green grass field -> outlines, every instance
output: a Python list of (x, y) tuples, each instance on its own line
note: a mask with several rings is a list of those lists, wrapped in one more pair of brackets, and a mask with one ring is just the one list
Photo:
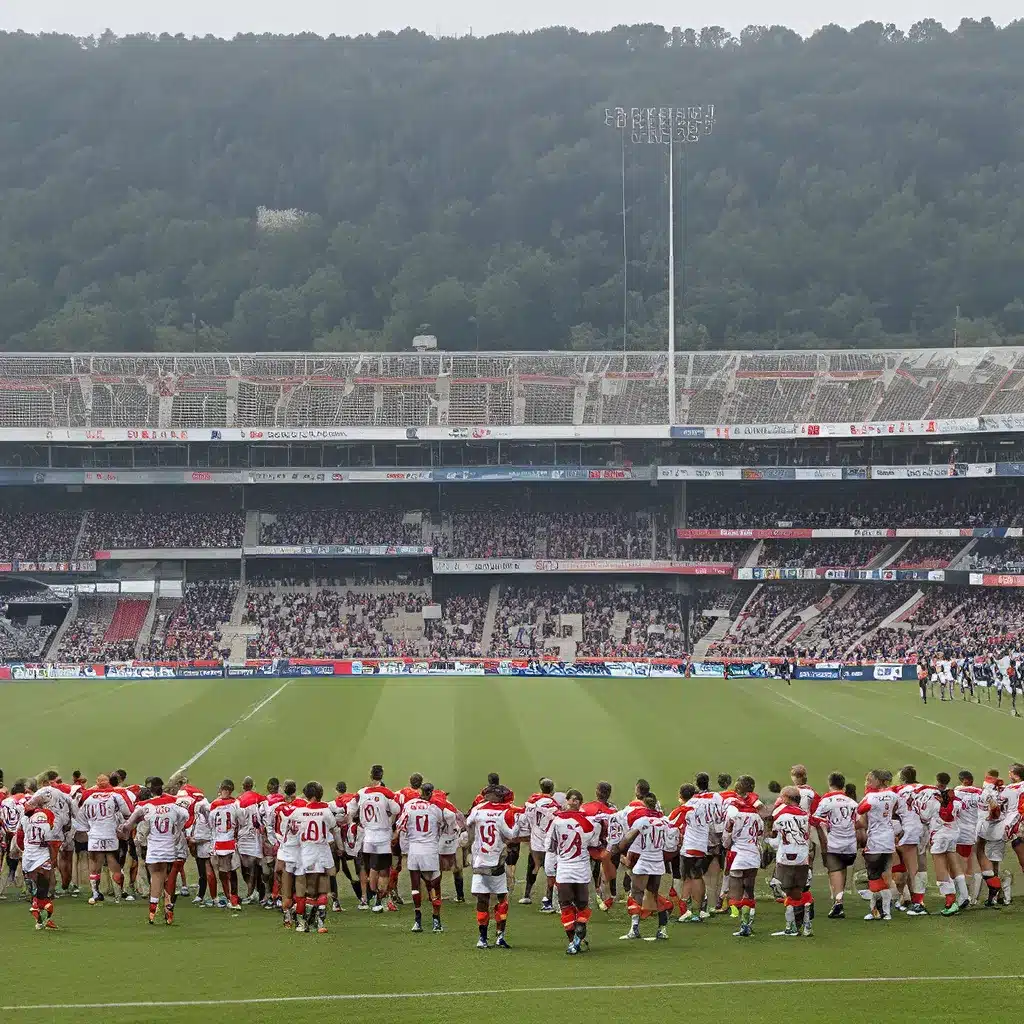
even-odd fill
[[(476, 951), (473, 906), (444, 904), (445, 935), (410, 935), (411, 908), (379, 916), (355, 912), (353, 895), (342, 886), (346, 913), (331, 915), (329, 936), (285, 933), (276, 914), (250, 907), (238, 914), (181, 905), (173, 928), (146, 926), (144, 903), (98, 906), (65, 897), (57, 903), (58, 933), (36, 933), (24, 902), (0, 903), (0, 963), (19, 968), (24, 985), (8, 985), (0, 1009), (17, 1021), (181, 1022), (194, 1020), (315, 1021), (329, 1013), (352, 1019), (384, 1012), (408, 1022), (510, 1019), (542, 1022), (581, 1012), (617, 1017), (684, 1012), (774, 1022), (793, 1011), (793, 988), (772, 979), (819, 980), (805, 997), (812, 1014), (824, 1002), (826, 1019), (842, 1014), (847, 1024), (911, 1015), (915, 1021), (947, 1021), (984, 1007), (989, 1020), (1009, 1019), (1024, 993), (1012, 955), (1024, 916), (1024, 881), (1017, 875), (1018, 896), (1011, 908), (880, 924), (860, 921), (864, 905), (853, 895), (847, 921), (817, 920), (814, 939), (772, 939), (782, 909), (766, 899), (760, 903), (754, 940), (740, 942), (729, 919), (713, 919), (699, 927), (672, 924), (669, 943), (619, 943), (628, 923), (623, 906), (593, 918), (590, 955), (567, 959), (558, 920), (513, 903), (508, 932), (513, 951)], [(330, 790), (340, 778), (356, 789), (375, 760), (384, 763), (389, 784), (398, 787), (417, 769), (465, 806), (493, 769), (524, 798), (544, 773), (589, 795), (599, 777), (612, 781), (618, 803), (628, 800), (636, 777), (645, 776), (668, 807), (679, 784), (699, 770), (753, 773), (762, 793), (797, 760), (808, 764), (812, 786), (824, 790), (828, 771), (842, 770), (861, 787), (867, 768), (915, 763), (924, 779), (938, 770), (1001, 768), (1024, 754), (1024, 723), (988, 705), (921, 703), (910, 684), (695, 680), (364, 679), (288, 681), (273, 680), (10, 684), (3, 689), (0, 762), (8, 780), (55, 765), (64, 774), (126, 768), (132, 782), (154, 773), (166, 777), (218, 738), (188, 769), (191, 779), (211, 793), (222, 776), (317, 778)], [(827, 901), (827, 883), (820, 873), (814, 891)], [(940, 899), (932, 886), (928, 903), (936, 910)]]

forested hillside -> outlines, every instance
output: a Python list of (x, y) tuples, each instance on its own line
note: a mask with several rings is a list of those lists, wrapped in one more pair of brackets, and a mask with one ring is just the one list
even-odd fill
[(643, 25), (592, 35), (553, 29), (528, 35), (436, 40), (415, 32), (356, 39), (293, 37), (79, 39), (0, 34), (0, 344), (8, 349), (169, 350), (404, 349), (424, 324), (448, 348), (661, 347), (666, 323), (666, 148), (632, 145), (604, 121), (605, 106), (715, 104), (714, 132), (678, 153), (681, 341), (684, 345), (756, 347), (950, 343), (958, 306), (961, 341), (997, 343), (1024, 333), (1024, 20), (1000, 30), (985, 19), (948, 32), (934, 22), (920, 22), (906, 34), (874, 22), (848, 32), (832, 25), (804, 40), (783, 27), (750, 27), (735, 39), (720, 29), (666, 31)]

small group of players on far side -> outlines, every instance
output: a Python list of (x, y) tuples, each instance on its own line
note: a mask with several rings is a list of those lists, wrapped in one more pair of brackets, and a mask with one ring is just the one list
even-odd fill
[(940, 655), (921, 657), (917, 664), (917, 674), (922, 702), (927, 704), (929, 696), (934, 700), (938, 690), (938, 699), (942, 702), (954, 700), (957, 687), (963, 701), (973, 700), (980, 705), (983, 691), (990, 705), (995, 692), (997, 708), (1002, 708), (1004, 695), (1009, 697), (1011, 716), (1020, 717), (1017, 705), (1017, 697), (1024, 687), (1021, 674), (1024, 667), (1016, 654), (1006, 653), (991, 654), (978, 658)]
[[(759, 798), (751, 776), (719, 776), (715, 791), (706, 772), (679, 787), (678, 802), (666, 814), (646, 780), (637, 780), (631, 802), (618, 809), (609, 782), (599, 782), (589, 802), (577, 788), (559, 793), (549, 778), (521, 806), (495, 773), (464, 813), (419, 773), (397, 792), (385, 785), (382, 765), (371, 767), (368, 784), (350, 795), (342, 782), (328, 803), (321, 783), (270, 780), (264, 795), (247, 776), (238, 795), (231, 779), (222, 780), (212, 801), (182, 775), (167, 784), (152, 776), (143, 787), (128, 786), (122, 773), (100, 774), (90, 786), (77, 771), (66, 785), (55, 770), (0, 790), (0, 835), (5, 857), (0, 899), (21, 871), (37, 930), (54, 929), (54, 897), (78, 894), (75, 882), (87, 866), (91, 906), (104, 903), (103, 872), (108, 872), (116, 900), (133, 901), (140, 862), (149, 878), (148, 921), (171, 923), (190, 857), (198, 872), (197, 905), (218, 905), (240, 911), (243, 902), (279, 910), (285, 928), (326, 933), (329, 907), (339, 912), (338, 871), (347, 877), (362, 911), (397, 912), (399, 871), (405, 862), (414, 910), (413, 932), (421, 932), (424, 897), (430, 904), (433, 934), (443, 933), (441, 879), (445, 870), (453, 874), (456, 902), (465, 902), (464, 868), (471, 872), (480, 950), (490, 947), (493, 920), (495, 947), (508, 949), (507, 927), (520, 845), (529, 849), (522, 905), (530, 905), (541, 873), (546, 877), (541, 913), (560, 914), (570, 956), (588, 950), (593, 887), (598, 909), (609, 913), (616, 903), (620, 871), (629, 926), (622, 940), (666, 940), (671, 913), (684, 925), (700, 925), (716, 913), (730, 913), (738, 922), (737, 938), (754, 935), (757, 876), (763, 870), (786, 917), (779, 938), (813, 935), (812, 865), (820, 848), (832, 896), (828, 918), (843, 918), (848, 875), (859, 855), (864, 863), (869, 921), (890, 921), (895, 908), (911, 917), (926, 916), (927, 859), (930, 855), (945, 917), (977, 905), (983, 887), (988, 908), (1009, 903), (1011, 876), (1003, 863), (1008, 843), (1024, 868), (1024, 845), (1019, 834), (1024, 803), (1024, 764), (1013, 763), (1005, 781), (991, 768), (980, 787), (965, 769), (954, 787), (947, 772), (921, 784), (914, 766), (868, 772), (862, 798), (839, 772), (829, 776), (827, 793), (814, 792), (803, 765), (792, 766), (790, 786), (768, 785), (777, 796), (771, 808)], [(653, 934), (641, 934), (647, 919), (653, 919)]]

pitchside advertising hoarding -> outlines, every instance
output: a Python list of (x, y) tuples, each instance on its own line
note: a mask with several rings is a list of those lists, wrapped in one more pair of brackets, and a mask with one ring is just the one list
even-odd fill
[[(351, 679), (366, 676), (434, 677), (441, 676), (540, 676), (544, 677), (681, 678), (773, 678), (778, 675), (781, 659), (698, 660), (672, 659), (579, 659), (573, 661), (527, 658), (421, 659), (399, 658), (365, 659), (259, 659), (242, 662), (203, 661), (117, 662), (80, 664), (70, 663), (12, 663), (0, 666), (0, 681), (19, 682), (50, 680), (101, 680), (146, 681), (230, 678), (334, 678)], [(862, 681), (916, 679), (916, 665), (899, 663), (867, 664), (818, 663), (809, 661), (799, 663), (793, 668), (795, 678)]]
[(864, 438), (968, 435), (987, 432), (1012, 433), (1024, 431), (1024, 414), (1001, 414), (976, 417), (855, 422), (793, 422), (714, 424), (644, 425), (480, 425), (285, 427), (272, 425), (181, 428), (142, 426), (127, 428), (98, 426), (61, 428), (29, 427), (0, 428), (0, 442), (62, 443), (66, 442), (91, 444), (122, 443), (245, 442), (249, 443), (415, 441), (569, 441), (693, 439), (784, 440), (831, 438)]

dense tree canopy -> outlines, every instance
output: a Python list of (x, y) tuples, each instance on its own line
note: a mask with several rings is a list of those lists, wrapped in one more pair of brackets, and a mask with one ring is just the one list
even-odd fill
[(829, 25), (805, 40), (783, 27), (750, 26), (736, 38), (718, 28), (665, 30), (644, 24), (591, 35), (556, 28), (527, 35), (437, 40), (412, 31), (375, 37), (99, 38), (0, 34), (0, 343), (11, 349), (188, 349), (257, 350), (401, 348), (426, 324), (446, 348), (660, 347), (666, 325), (667, 149), (633, 145), (603, 119), (607, 105), (715, 104), (714, 133), (678, 151), (679, 320), (685, 344), (722, 347), (949, 343), (958, 309), (961, 340), (999, 343), (1024, 331), (1024, 20), (999, 30), (987, 18), (949, 31), (929, 20), (906, 33), (871, 21), (851, 31)]

